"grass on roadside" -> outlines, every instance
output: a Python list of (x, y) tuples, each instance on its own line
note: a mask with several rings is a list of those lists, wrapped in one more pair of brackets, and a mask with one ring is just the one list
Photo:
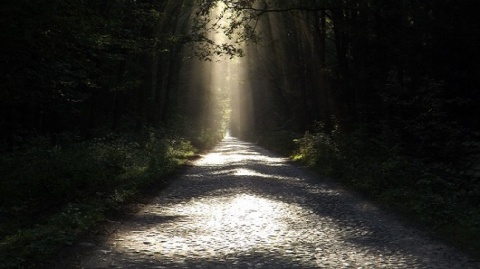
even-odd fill
[(338, 134), (327, 134), (320, 131), (312, 134), (308, 133), (302, 138), (297, 140), (298, 149), (293, 158), (310, 166), (318, 168), (323, 173), (333, 178), (340, 180), (385, 205), (401, 212), (416, 222), (429, 227), (439, 236), (471, 252), (480, 254), (480, 211), (478, 207), (480, 188), (478, 171), (459, 171), (452, 166), (445, 164), (429, 163), (400, 154), (399, 150), (386, 146), (382, 141), (366, 138), (363, 134), (354, 133), (350, 136), (342, 136)]
[(0, 157), (0, 268), (28, 268), (41, 267), (44, 260), (65, 246), (73, 243), (83, 234), (105, 219), (105, 214), (127, 203), (141, 190), (150, 184), (164, 181), (166, 176), (172, 172), (194, 154), (195, 150), (188, 140), (169, 137), (155, 129), (147, 129), (140, 135), (109, 135), (89, 142), (71, 143), (55, 147), (37, 147), (25, 152), (7, 154)]
[[(320, 128), (313, 132), (307, 132), (300, 138), (285, 142), (290, 136), (278, 132), (269, 136), (268, 140), (276, 140), (281, 142), (262, 143), (263, 145), (278, 152), (284, 152), (286, 148), (297, 148), (290, 152), (292, 159), (302, 163), (336, 180), (342, 181), (347, 185), (386, 206), (396, 210), (413, 221), (429, 228), (438, 236), (453, 243), (471, 253), (475, 255), (480, 255), (480, 171), (478, 167), (470, 166), (466, 163), (463, 167), (454, 164), (426, 162), (401, 153), (402, 149), (395, 144), (391, 145), (380, 137), (376, 137), (360, 129), (355, 131), (348, 135), (342, 134), (336, 130), (326, 132)], [(282, 144), (279, 150), (275, 144)], [(471, 142), (468, 148), (472, 148)]]

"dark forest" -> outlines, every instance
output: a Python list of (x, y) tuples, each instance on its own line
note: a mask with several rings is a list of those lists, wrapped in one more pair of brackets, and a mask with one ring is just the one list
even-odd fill
[(0, 5), (0, 215), (0, 267), (17, 268), (29, 261), (40, 262), (63, 246), (70, 244), (105, 219), (105, 215), (132, 201), (147, 188), (167, 183), (167, 176), (203, 150), (210, 149), (227, 134), (256, 143), (286, 156), (344, 184), (428, 227), (465, 249), (478, 252), (480, 248), (480, 21), (475, 1), (417, 0), (257, 0), (105, 0), (51, 1), (5, 0)]

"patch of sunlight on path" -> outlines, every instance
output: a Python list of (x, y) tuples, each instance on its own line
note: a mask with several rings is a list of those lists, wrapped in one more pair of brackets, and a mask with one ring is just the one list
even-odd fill
[(289, 213), (287, 207), (280, 202), (273, 201), (257, 196), (246, 194), (240, 194), (231, 196), (215, 197), (204, 199), (195, 199), (186, 203), (170, 206), (154, 213), (167, 216), (171, 215), (182, 216), (178, 223), (172, 223), (162, 226), (150, 227), (142, 232), (148, 234), (157, 235), (149, 239), (147, 246), (144, 238), (139, 238), (137, 234), (127, 233), (124, 238), (129, 243), (128, 248), (133, 247), (131, 243), (136, 242), (135, 247), (139, 249), (147, 249), (152, 252), (168, 257), (178, 255), (191, 258), (196, 257), (204, 259), (219, 257), (229, 254), (252, 251), (259, 247), (273, 251), (281, 251), (278, 247), (286, 245), (279, 236), (279, 231), (288, 229), (288, 225), (283, 219)]

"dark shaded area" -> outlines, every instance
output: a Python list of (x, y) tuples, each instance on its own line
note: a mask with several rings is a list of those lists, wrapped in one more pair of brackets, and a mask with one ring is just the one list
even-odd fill
[[(263, 33), (261, 45), (250, 50), (252, 56), (249, 65), (250, 82), (253, 99), (254, 125), (246, 124), (239, 129), (253, 128), (237, 135), (249, 135), (284, 129), (302, 133), (306, 130), (312, 130), (314, 122), (321, 121), (333, 128), (332, 116), (339, 121), (343, 132), (348, 132), (362, 125), (368, 125), (376, 135), (386, 128), (390, 128), (402, 135), (402, 141), (415, 153), (429, 154), (427, 146), (441, 139), (449, 141), (455, 137), (449, 136), (442, 138), (432, 133), (452, 135), (452, 128), (470, 135), (479, 130), (479, 120), (474, 116), (480, 113), (476, 104), (480, 99), (477, 63), (480, 55), (476, 48), (479, 43), (479, 22), (472, 10), (475, 1), (465, 1), (453, 7), (446, 1), (425, 2), (403, 1), (393, 3), (375, 0), (356, 1), (311, 1), (301, 4), (296, 1), (284, 1), (280, 3), (271, 3), (248, 15), (258, 16), (259, 21), (257, 26)], [(233, 7), (240, 10), (244, 7), (238, 5)]]
[[(191, 122), (204, 122), (205, 115), (196, 114), (197, 108), (186, 110), (182, 106), (187, 102), (189, 93), (186, 89), (187, 80), (181, 77), (180, 68), (185, 57), (192, 54), (185, 46), (191, 43), (193, 34), (189, 31), (194, 1), (113, 1), (102, 3), (95, 1), (83, 1), (67, 3), (63, 1), (37, 2), (22, 1), (3, 1), (0, 8), (0, 21), (2, 28), (0, 35), (0, 83), (2, 87), (0, 95), (0, 153), (27, 150), (33, 147), (62, 145), (104, 136), (109, 133), (120, 133), (139, 132), (148, 127), (162, 128), (176, 126), (178, 135), (191, 135), (196, 138), (194, 127), (202, 130), (201, 124), (191, 126)], [(198, 94), (199, 100), (206, 90)], [(201, 108), (202, 104), (197, 102), (196, 107)], [(180, 127), (188, 126), (188, 132)]]
[(229, 257), (225, 257), (224, 259), (213, 259), (200, 261), (195, 259), (191, 259), (187, 258), (181, 262), (160, 262), (152, 258), (145, 257), (141, 258), (127, 254), (119, 257), (131, 262), (126, 262), (123, 268), (150, 268), (158, 266), (162, 266), (168, 268), (225, 268), (226, 265), (229, 268), (240, 268), (245, 269), (252, 268), (256, 266), (264, 266), (260, 268), (278, 268), (282, 269), (295, 268), (302, 268), (300, 264), (287, 258), (283, 258), (279, 255), (269, 254), (260, 254), (254, 252), (241, 255), (234, 254)]

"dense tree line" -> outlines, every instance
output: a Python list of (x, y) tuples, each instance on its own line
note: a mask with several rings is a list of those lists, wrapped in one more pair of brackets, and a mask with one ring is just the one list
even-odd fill
[[(393, 2), (377, 0), (347, 1), (293, 1), (224, 1), (231, 24), (223, 27), (229, 37), (239, 28), (242, 35), (237, 39), (259, 41), (262, 46), (244, 48), (248, 54), (250, 87), (256, 113), (247, 133), (258, 133), (279, 129), (287, 129), (298, 132), (312, 129), (315, 122), (322, 121), (331, 127), (333, 117), (346, 132), (364, 123), (381, 131), (379, 124), (401, 134), (412, 148), (437, 148), (458, 133), (473, 135), (478, 128), (478, 105), (478, 69), (475, 65), (480, 56), (477, 49), (479, 25), (471, 1), (464, 1), (453, 6), (447, 1), (399, 1)], [(139, 129), (146, 125), (158, 126), (182, 113), (188, 117), (199, 115), (201, 101), (188, 113), (189, 87), (181, 75), (195, 73), (192, 61), (185, 62), (185, 47), (197, 41), (197, 55), (207, 60), (215, 50), (232, 55), (244, 54), (242, 49), (223, 44), (216, 44), (207, 38), (209, 15), (217, 1), (197, 1), (195, 9), (193, 1), (112, 1), (108, 2), (80, 1), (74, 3), (52, 2), (8, 1), (2, 4), (2, 85), (1, 142), (3, 150), (17, 147), (33, 136), (48, 135), (53, 139), (62, 132), (74, 132), (89, 138), (96, 129)], [(187, 102), (187, 110), (178, 107)]]
[[(60, 134), (86, 139), (113, 132), (139, 130), (146, 126), (159, 127), (181, 115), (185, 96), (181, 91), (186, 87), (178, 81), (184, 81), (179, 71), (185, 58), (191, 54), (182, 49), (192, 46), (198, 46), (197, 53), (206, 56), (208, 52), (200, 52), (208, 47), (202, 34), (190, 31), (194, 10), (193, 1), (131, 1), (127, 0), (109, 1), (84, 1), (4, 1), (1, 5), (1, 54), (0, 133), (0, 149), (9, 151), (27, 147), (36, 137), (49, 137), (51, 143), (56, 144)], [(196, 113), (185, 114), (190, 117)], [(189, 121), (199, 120), (194, 118)]]
[(452, 6), (448, 1), (427, 1), (421, 3), (417, 1), (319, 1), (268, 1), (256, 4), (249, 0), (231, 3), (230, 8), (243, 12), (237, 16), (259, 19), (261, 23), (256, 23), (257, 30), (262, 33), (264, 48), (255, 52), (266, 64), (257, 63), (256, 68), (274, 81), (269, 88), (280, 105), (276, 112), (296, 123), (291, 129), (306, 130), (315, 121), (329, 121), (332, 115), (339, 119), (346, 130), (353, 128), (357, 123), (376, 123), (383, 121), (395, 125), (401, 125), (408, 121), (413, 121), (418, 114), (425, 113), (425, 117), (439, 117), (424, 120), (439, 120), (447, 124), (452, 121), (473, 131), (478, 127), (478, 119), (471, 116), (478, 114), (478, 67), (475, 66), (480, 54), (476, 48), (479, 40), (479, 23), (474, 13), (472, 1), (466, 1)]
[(300, 133), (314, 128), (317, 122), (323, 122), (331, 131), (337, 124), (342, 132), (348, 133), (361, 127), (377, 135), (388, 132), (410, 153), (421, 158), (432, 158), (438, 161), (455, 162), (462, 150), (471, 151), (461, 143), (478, 140), (480, 94), (478, 90), (479, 80), (477, 63), (480, 57), (477, 47), (479, 43), (479, 21), (473, 11), (474, 1), (466, 1), (453, 5), (448, 1), (384, 1), (380, 0), (344, 1), (293, 1), (226, 1), (229, 9), (236, 11), (236, 19), (251, 26), (243, 29), (251, 39), (261, 39), (260, 46), (247, 49), (254, 59), (249, 68), (254, 102), (255, 123), (247, 133), (259, 133), (285, 129)]

